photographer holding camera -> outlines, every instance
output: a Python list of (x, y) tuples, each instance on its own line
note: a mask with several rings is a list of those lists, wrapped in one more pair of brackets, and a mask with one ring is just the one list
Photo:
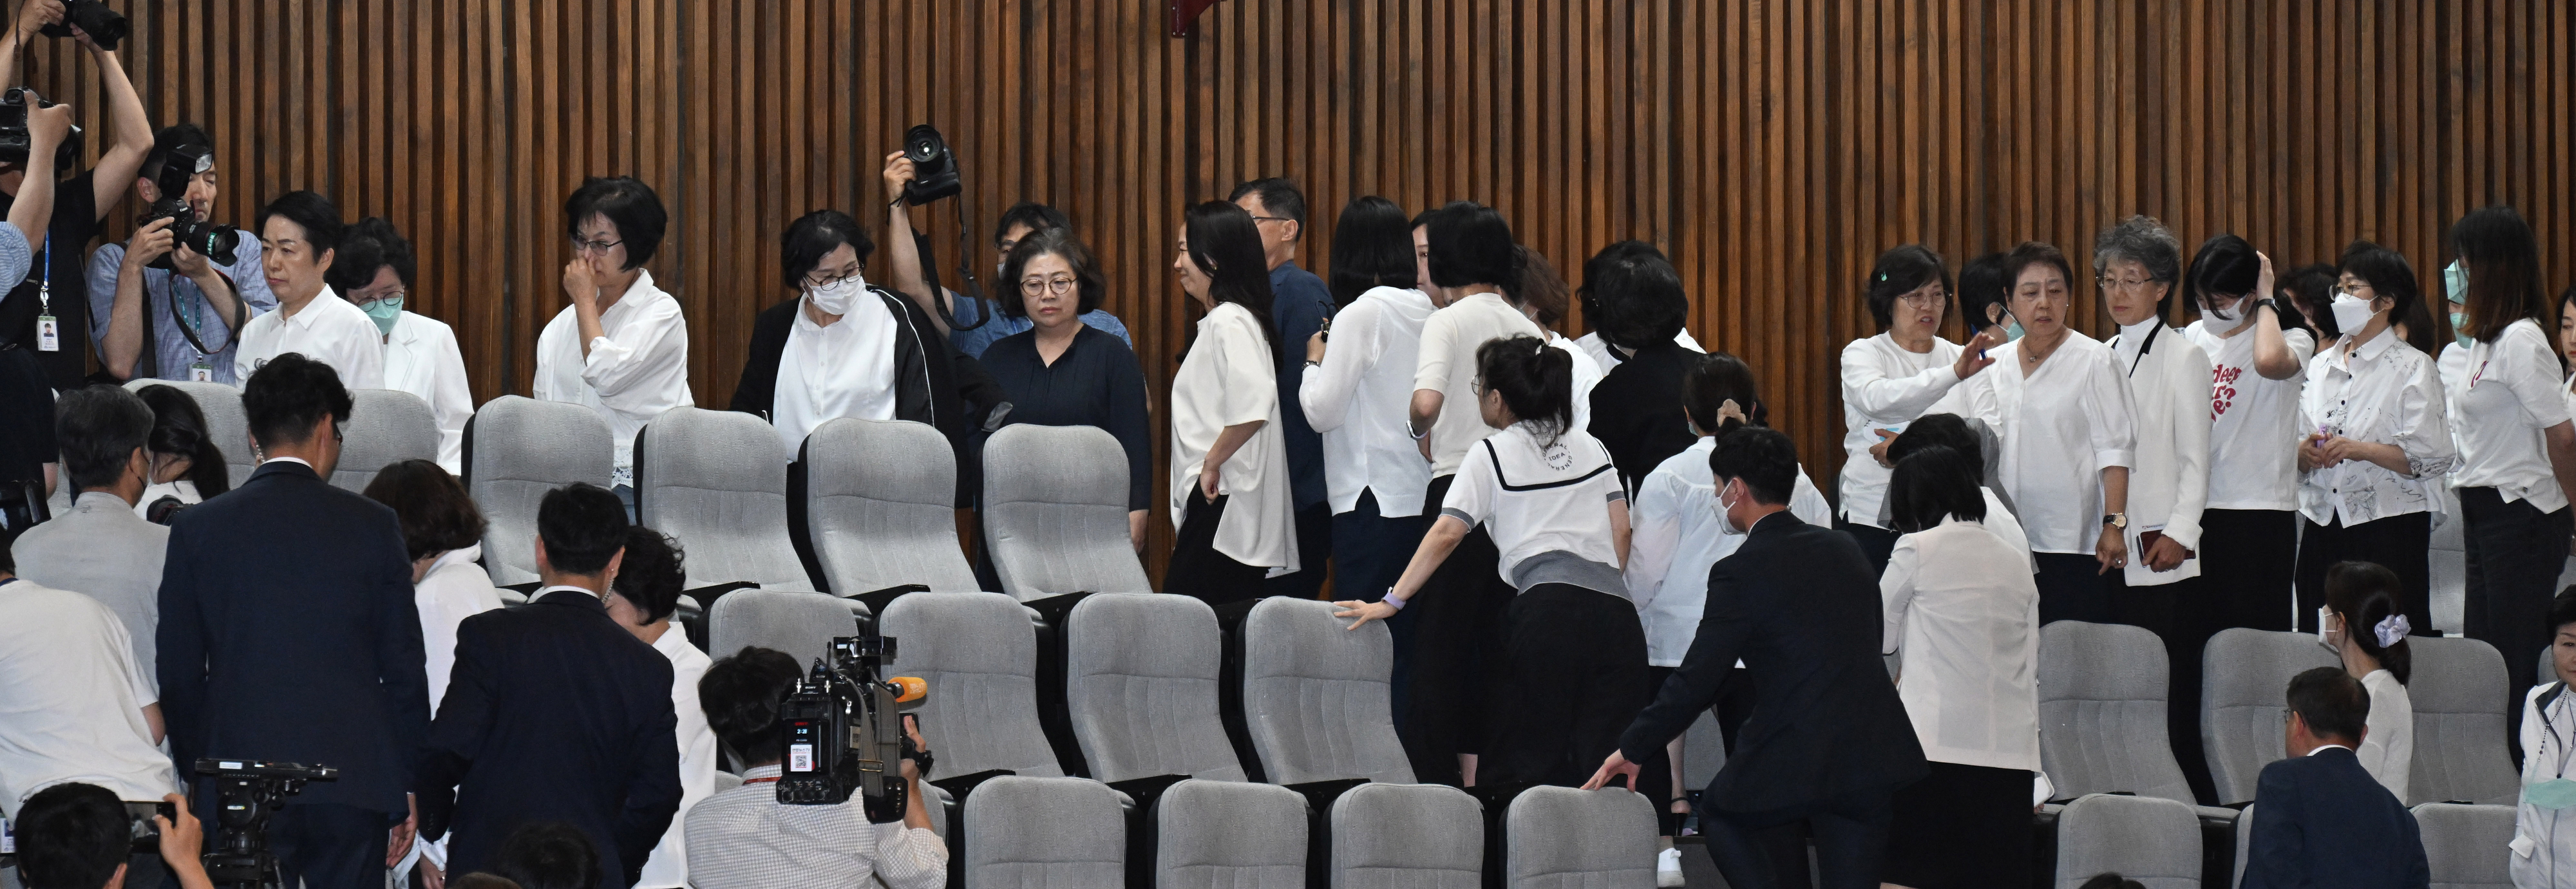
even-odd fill
[(205, 829), (175, 792), (161, 798), (177, 818), (154, 814), (151, 852), (137, 850), (139, 830), (127, 804), (106, 788), (84, 783), (61, 783), (34, 794), (15, 820), (20, 859), (19, 880), (28, 889), (119, 889), (128, 885), (146, 889), (163, 884), (160, 863), (166, 863), (180, 889), (211, 889), (213, 885), (200, 858)]
[[(182, 123), (161, 129), (134, 180), (137, 195), (147, 204), (146, 220), (124, 243), (106, 243), (90, 257), (87, 286), (91, 317), (105, 317), (105, 326), (92, 333), (104, 370), (118, 379), (196, 380), (238, 384), (234, 364), (238, 331), (252, 318), (274, 310), (278, 302), (267, 286), (258, 239), (241, 237), (231, 228), (211, 225), (208, 218), (219, 190), (212, 137), (196, 124)], [(228, 263), (200, 252), (209, 237), (219, 243), (229, 233), (233, 242)]]
[[(949, 855), (932, 828), (916, 760), (905, 758), (901, 767), (908, 795), (900, 822), (873, 824), (858, 793), (838, 805), (789, 805), (778, 802), (782, 744), (780, 712), (785, 691), (805, 675), (791, 656), (771, 649), (748, 647), (709, 666), (698, 687), (698, 699), (721, 743), (745, 769), (742, 786), (710, 796), (692, 808), (686, 820), (690, 881), (699, 889), (823, 889), (867, 885), (873, 873), (891, 889), (934, 889), (945, 884)], [(904, 726), (914, 745), (926, 749), (910, 719)]]
[[(0, 275), (10, 289), (0, 300), (0, 339), (33, 349), (55, 390), (79, 387), (88, 367), (82, 344), (91, 341), (94, 322), (80, 259), (126, 183), (132, 180), (152, 146), (151, 127), (140, 99), (113, 49), (121, 33), (122, 18), (95, 5), (67, 22), (62, 0), (24, 0), (5, 35), (0, 35), (0, 70), (17, 74), (22, 50), (38, 32), (72, 35), (97, 63), (116, 140), (93, 169), (69, 176), (81, 155), (77, 129), (70, 129), (70, 109), (64, 106), (47, 107), (31, 92), (21, 94), (28, 116), (26, 154), (14, 151), (16, 135), (0, 125), (0, 206), (41, 255), (41, 265), (19, 281)], [(80, 26), (103, 24), (101, 13), (116, 26), (111, 33), (93, 34)], [(49, 116), (60, 117), (62, 130), (44, 120)], [(35, 212), (23, 215), (17, 211), (31, 202)]]

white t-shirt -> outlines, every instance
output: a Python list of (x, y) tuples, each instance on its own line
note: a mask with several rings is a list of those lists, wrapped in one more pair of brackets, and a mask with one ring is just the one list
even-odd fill
[(1625, 598), (1629, 597), (1619, 573), (1622, 558), (1614, 543), (1610, 504), (1625, 502), (1626, 494), (1605, 447), (1585, 432), (1571, 429), (1544, 443), (1525, 422), (1497, 432), (1470, 449), (1448, 491), (1440, 512), (1473, 526), (1485, 523), (1500, 553), (1496, 571), (1521, 591), (1549, 582), (1567, 583)]
[(1999, 475), (2035, 552), (2094, 555), (2105, 511), (2099, 472), (2106, 467), (2134, 465), (2134, 412), (2126, 371), (2110, 347), (2079, 332), (2069, 331), (2066, 340), (2034, 371), (2025, 376), (2019, 347), (2008, 348), (1981, 375), (1990, 382), (2001, 422), (1997, 431), (2004, 443)]
[(1225, 427), (1260, 421), (1262, 426), (1220, 467), (1218, 494), (1229, 498), (1215, 535), (1214, 550), (1242, 564), (1297, 571), (1299, 566), (1276, 375), (1271, 347), (1257, 318), (1247, 309), (1235, 303), (1219, 303), (1199, 322), (1197, 334), (1171, 384), (1170, 517), (1176, 527), (1183, 523), (1189, 503), (1197, 494), (1202, 465)]
[(539, 334), (532, 394), (538, 400), (576, 403), (592, 409), (606, 421), (613, 439), (613, 483), (632, 485), (632, 451), (635, 435), (643, 426), (670, 409), (695, 404), (688, 381), (688, 334), (680, 303), (655, 285), (650, 272), (641, 272), (626, 293), (600, 315), (602, 335), (591, 342), (587, 357), (583, 352), (576, 309), (567, 305)]
[(855, 300), (838, 322), (826, 326), (815, 323), (804, 305), (798, 307), (776, 371), (772, 422), (790, 461), (796, 460), (804, 441), (814, 428), (829, 420), (846, 417), (875, 420), (894, 420), (896, 405), (895, 352), (899, 328), (905, 321), (897, 318), (872, 291)]
[[(1651, 666), (1677, 667), (1685, 655), (1705, 611), (1706, 583), (1711, 567), (1740, 548), (1747, 536), (1725, 532), (1709, 458), (1717, 439), (1706, 437), (1662, 462), (1642, 479), (1631, 507), (1632, 536), (1624, 578), (1645, 630)], [(1799, 520), (1822, 527), (1831, 522), (1831, 506), (1801, 465), (1788, 506)]]
[(439, 464), (451, 474), (462, 475), (461, 449), (464, 428), (475, 408), (458, 344), (451, 328), (443, 322), (403, 310), (391, 333), (384, 340), (385, 388), (409, 393), (429, 404), (440, 431)]
[(2355, 751), (2359, 764), (2403, 804), (2409, 799), (2413, 742), (2413, 715), (2409, 691), (2388, 671), (2382, 668), (2363, 677), (2362, 683), (2370, 699), (2364, 740)]
[(1443, 406), (1430, 431), (1433, 478), (1455, 473), (1470, 446), (1495, 431), (1483, 422), (1473, 386), (1477, 371), (1476, 352), (1487, 340), (1518, 335), (1543, 336), (1539, 327), (1498, 293), (1486, 292), (1460, 299), (1434, 312), (1425, 322), (1413, 388), (1443, 392)]
[(15, 580), (0, 583), (0, 727), (0, 811), (13, 819), (26, 798), (54, 784), (74, 781), (99, 785), (127, 800), (156, 800), (179, 788), (172, 762), (154, 743), (141, 708), (157, 702), (152, 678), (142, 674), (124, 624), (108, 608), (87, 596)]
[(1893, 469), (1879, 463), (1869, 450), (1881, 441), (1874, 431), (1884, 429), (1901, 433), (1913, 420), (1930, 413), (1951, 413), (1968, 419), (1982, 416), (1971, 397), (1984, 387), (1962, 384), (1953, 367), (1964, 347), (1934, 336), (1928, 353), (1911, 353), (1895, 343), (1890, 334), (1885, 333), (1847, 343), (1840, 357), (1841, 392), (1847, 430), (1843, 442), (1847, 455), (1840, 479), (1842, 516), (1854, 524), (1876, 527)]
[(433, 718), (442, 702), (452, 674), (458, 628), (465, 618), (504, 606), (486, 571), (475, 563), (483, 552), (480, 543), (442, 553), (415, 587), (415, 605), (422, 631), (429, 702)]
[(637, 889), (674, 889), (690, 885), (685, 827), (689, 810), (713, 793), (718, 746), (699, 700), (697, 685), (711, 665), (711, 659), (689, 642), (679, 626), (671, 626), (651, 645), (672, 663), (674, 676), (673, 703), (677, 715), (676, 736), (679, 747), (679, 773), (683, 796), (668, 828), (646, 861)]
[(1406, 428), (1423, 325), (1435, 309), (1423, 291), (1376, 286), (1337, 312), (1324, 361), (1301, 377), (1299, 395), (1300, 409), (1322, 437), (1328, 501), (1335, 515), (1354, 510), (1363, 491), (1371, 492), (1382, 516), (1420, 516), (1431, 472)]
[(371, 318), (327, 287), (291, 315), (283, 308), (253, 317), (241, 330), (235, 358), (235, 377), (245, 385), (258, 368), (277, 355), (293, 352), (332, 366), (345, 389), (385, 389), (385, 365), (381, 334)]
[[(2295, 448), (2300, 438), (2298, 404), (2303, 378), (2297, 374), (2286, 380), (2265, 379), (2255, 368), (2255, 335), (2251, 326), (2230, 337), (2214, 332), (2205, 317), (2184, 328), (2183, 334), (2204, 350), (2213, 365), (2212, 376), (2209, 485), (2206, 509), (2287, 511), (2297, 509), (2297, 467)], [(2290, 354), (2304, 367), (2314, 354), (2316, 344), (2306, 330), (2290, 329), (2282, 332)]]
[(2493, 343), (2476, 342), (2444, 348), (2439, 365), (2458, 460), (2452, 480), (2456, 487), (2494, 487), (2505, 502), (2527, 501), (2543, 512), (2554, 512), (2568, 505), (2568, 497), (2558, 486), (2547, 452), (2544, 430), (2570, 420), (2556, 349), (2537, 321), (2525, 319), (2506, 326)]

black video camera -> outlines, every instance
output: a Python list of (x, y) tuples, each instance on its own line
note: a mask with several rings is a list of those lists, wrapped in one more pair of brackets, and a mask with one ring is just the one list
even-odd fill
[[(213, 150), (206, 146), (189, 144), (172, 148), (154, 179), (159, 198), (149, 205), (138, 222), (138, 226), (164, 218), (173, 220), (169, 228), (176, 242), (224, 267), (235, 263), (240, 236), (239, 229), (202, 220), (186, 203), (185, 192), (194, 176), (213, 168)], [(166, 253), (147, 264), (148, 268), (169, 270), (174, 268), (171, 255)]]
[[(0, 162), (25, 167), (32, 149), (32, 135), (29, 129), (28, 118), (31, 100), (34, 108), (46, 108), (54, 105), (32, 89), (24, 87), (10, 87), (0, 93)], [(58, 176), (76, 165), (82, 149), (82, 130), (74, 124), (57, 148), (55, 169)]]
[(39, 33), (52, 37), (72, 37), (72, 26), (77, 26), (102, 50), (115, 51), (121, 41), (130, 32), (127, 18), (106, 5), (102, 0), (70, 0), (65, 4), (63, 21), (43, 26)]
[(915, 177), (905, 188), (905, 200), (909, 205), (918, 206), (961, 194), (962, 184), (953, 153), (938, 130), (926, 123), (909, 127), (904, 139), (906, 156), (914, 163)]
[(872, 635), (834, 638), (829, 663), (818, 658), (809, 677), (791, 686), (780, 707), (782, 770), (776, 793), (778, 803), (793, 805), (838, 805), (857, 793), (872, 824), (900, 821), (906, 811), (908, 786), (900, 771), (901, 760), (911, 758), (925, 774), (930, 768), (929, 756), (916, 748), (902, 729), (900, 710), (925, 698), (926, 686), (917, 678), (878, 679), (879, 671), (896, 653), (895, 639)]
[(145, 802), (122, 801), (128, 816), (131, 841), (129, 851), (133, 855), (157, 855), (159, 851), (160, 831), (155, 817), (168, 818), (175, 824), (179, 818), (175, 805), (166, 801)]
[(299, 793), (308, 781), (337, 781), (338, 770), (330, 766), (201, 758), (194, 765), (196, 778), (215, 782), (219, 807), (214, 842), (201, 857), (211, 883), (223, 889), (264, 889), (283, 886), (277, 860), (268, 848), (267, 827), (271, 816), (286, 798)]

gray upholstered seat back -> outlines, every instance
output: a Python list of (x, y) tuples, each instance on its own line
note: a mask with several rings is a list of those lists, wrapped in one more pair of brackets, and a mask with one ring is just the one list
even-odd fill
[(933, 780), (996, 769), (1032, 776), (1063, 775), (1039, 723), (1036, 689), (1037, 641), (1032, 617), (1025, 607), (998, 592), (915, 593), (893, 599), (879, 620), (880, 633), (897, 640), (893, 674), (922, 677), (931, 691), (916, 711), (926, 738), (935, 738)]
[(1067, 699), (1073, 730), (1093, 777), (1109, 783), (1168, 774), (1240, 782), (1245, 776), (1220, 721), (1218, 686), (1221, 638), (1213, 610), (1204, 602), (1187, 596), (1151, 593), (1101, 593), (1084, 599), (1069, 613), (1067, 631)]
[(749, 645), (781, 651), (793, 657), (802, 669), (828, 653), (832, 638), (857, 635), (859, 618), (868, 614), (865, 604), (816, 592), (739, 589), (718, 597), (707, 616), (711, 658), (729, 657)]
[(1123, 889), (1127, 827), (1120, 794), (1099, 782), (1083, 778), (1003, 776), (985, 782), (966, 798), (963, 816), (967, 841), (956, 866), (962, 864), (964, 889)]
[(1186, 780), (1172, 786), (1156, 802), (1157, 843), (1155, 889), (1303, 889), (1305, 882), (1309, 830), (1305, 797), (1282, 786), (1231, 781)]
[(1392, 642), (1388, 630), (1377, 621), (1352, 632), (1332, 616), (1335, 606), (1321, 601), (1271, 597), (1251, 609), (1244, 628), (1243, 697), (1247, 727), (1267, 780), (1280, 785), (1353, 778), (1409, 785), (1415, 779), (1395, 730), (1391, 713)]
[(1505, 814), (1506, 861), (1503, 885), (1508, 889), (1652, 889), (1656, 884), (1656, 815), (1644, 796), (1616, 786), (1590, 791), (1554, 786), (1534, 787), (1514, 797)]
[(2206, 759), (2222, 805), (2253, 800), (2262, 766), (2285, 756), (2284, 740), (2287, 684), (2295, 674), (2314, 667), (2338, 665), (2337, 659), (2318, 645), (2314, 634), (2233, 628), (2216, 633), (2207, 644), (2204, 665), (2202, 732)]
[(2512, 856), (2507, 850), (2516, 835), (2516, 807), (2509, 805), (2468, 805), (2433, 803), (2416, 806), (2412, 811), (2416, 818), (2434, 889), (2509, 889), (2513, 885), (2509, 867)]
[(994, 432), (984, 448), (984, 522), (994, 564), (1005, 592), (1024, 600), (1071, 592), (1148, 592), (1152, 589), (1129, 539), (1127, 457), (1116, 439), (1101, 428), (1016, 424)]
[(2057, 865), (2053, 882), (2057, 889), (2076, 889), (2097, 874), (2114, 871), (2151, 889), (2200, 889), (2202, 876), (2201, 825), (2192, 807), (2180, 802), (2152, 797), (2097, 794), (2078, 798), (2061, 813), (2057, 828)]
[(2038, 676), (2038, 717), (2043, 767), (2061, 799), (2106, 792), (2123, 792), (2187, 802), (2193, 799), (2168, 742), (2167, 723), (2168, 660), (2161, 641), (2151, 632), (2134, 626), (2058, 621), (2041, 627)]
[(682, 407), (667, 411), (639, 431), (635, 445), (634, 469), (641, 522), (679, 540), (686, 553), (684, 565), (691, 588), (734, 582), (749, 582), (772, 588), (813, 589), (789, 536), (786, 495), (787, 461), (772, 427), (753, 414)]
[(2412, 668), (2407, 688), (2413, 711), (2414, 738), (2408, 803), (2445, 802), (2511, 803), (2518, 798), (2520, 780), (2507, 743), (2507, 674), (2502, 657), (2485, 641), (2460, 637), (2416, 637), (2408, 640)]
[(930, 425), (914, 422), (839, 418), (820, 425), (806, 438), (804, 452), (808, 535), (831, 589), (846, 595), (917, 583), (939, 592), (981, 590), (955, 533), (955, 455), (946, 438)]
[(192, 397), (204, 416), (208, 433), (216, 447), (224, 454), (230, 484), (237, 487), (246, 480), (256, 465), (253, 459), (253, 446), (247, 427), (246, 413), (240, 398), (240, 389), (234, 386), (211, 382), (136, 379), (126, 383), (125, 388), (139, 393), (143, 388), (154, 385), (167, 385)]
[(611, 484), (614, 469), (613, 441), (608, 426), (598, 414), (579, 404), (541, 401), (510, 394), (486, 403), (469, 422), (464, 457), (468, 488), (487, 520), (482, 561), (496, 586), (537, 581), (534, 551), (537, 512), (544, 493), (579, 481), (605, 487)]
[(1441, 785), (1369, 784), (1349, 789), (1333, 801), (1330, 814), (1332, 868), (1330, 889), (1480, 889), (1483, 862), (1484, 832), (1481, 805), (1463, 790)]
[(1684, 783), (1677, 791), (1705, 788), (1724, 766), (1727, 756), (1723, 730), (1712, 709), (1702, 711), (1685, 732), (1682, 773)]
[(432, 409), (425, 401), (407, 392), (378, 389), (351, 389), (353, 405), (344, 433), (341, 456), (329, 481), (333, 486), (360, 493), (383, 467), (406, 459), (437, 459), (441, 436)]

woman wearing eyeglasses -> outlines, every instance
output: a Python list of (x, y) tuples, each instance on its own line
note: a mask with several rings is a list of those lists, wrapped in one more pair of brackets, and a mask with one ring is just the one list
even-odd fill
[(1107, 289), (1091, 252), (1066, 228), (1040, 230), (1018, 241), (1003, 264), (998, 309), (1004, 317), (1027, 319), (1031, 329), (995, 340), (982, 355), (983, 366), (1010, 396), (1008, 423), (1099, 427), (1119, 440), (1128, 462), (1130, 545), (1141, 550), (1151, 491), (1151, 451), (1144, 384), (1138, 360), (1125, 341), (1082, 320), (1100, 307)]
[(1949, 413), (1967, 417), (1987, 417), (1991, 407), (1983, 404), (1983, 384), (1962, 385), (1995, 361), (1996, 349), (2005, 342), (2002, 328), (1990, 326), (1964, 347), (1937, 336), (1949, 306), (1949, 279), (1941, 257), (1924, 246), (1909, 244), (1890, 249), (1880, 256), (1864, 289), (1868, 308), (1883, 332), (1851, 342), (1841, 352), (1842, 393), (1847, 430), (1844, 441), (1847, 457), (1840, 479), (1842, 515), (1834, 526), (1854, 536), (1875, 570), (1883, 570), (1899, 535), (1885, 527), (1881, 508), (1892, 470), (1885, 456), (1887, 445), (1915, 418), (1931, 413)]
[(614, 448), (613, 489), (634, 512), (632, 445), (644, 424), (671, 408), (695, 404), (688, 381), (686, 324), (678, 301), (658, 287), (643, 266), (656, 254), (668, 217), (654, 190), (637, 179), (590, 177), (566, 202), (566, 221), (573, 253), (562, 272), (562, 288), (570, 303), (539, 334), (532, 394), (538, 400), (577, 403), (601, 415), (610, 429)]
[(2126, 569), (2134, 555), (2129, 551), (2129, 483), (2137, 441), (2128, 369), (2110, 346), (2067, 327), (2074, 276), (2065, 255), (2053, 245), (2026, 241), (2006, 256), (2005, 275), (2012, 284), (2009, 308), (2026, 333), (2009, 347), (1992, 352), (1996, 362), (1984, 372), (1993, 394), (2004, 449), (1998, 472), (2029, 539), (2036, 568), (2041, 622), (2067, 619), (2103, 623), (2116, 622), (2118, 613), (2101, 575)]

